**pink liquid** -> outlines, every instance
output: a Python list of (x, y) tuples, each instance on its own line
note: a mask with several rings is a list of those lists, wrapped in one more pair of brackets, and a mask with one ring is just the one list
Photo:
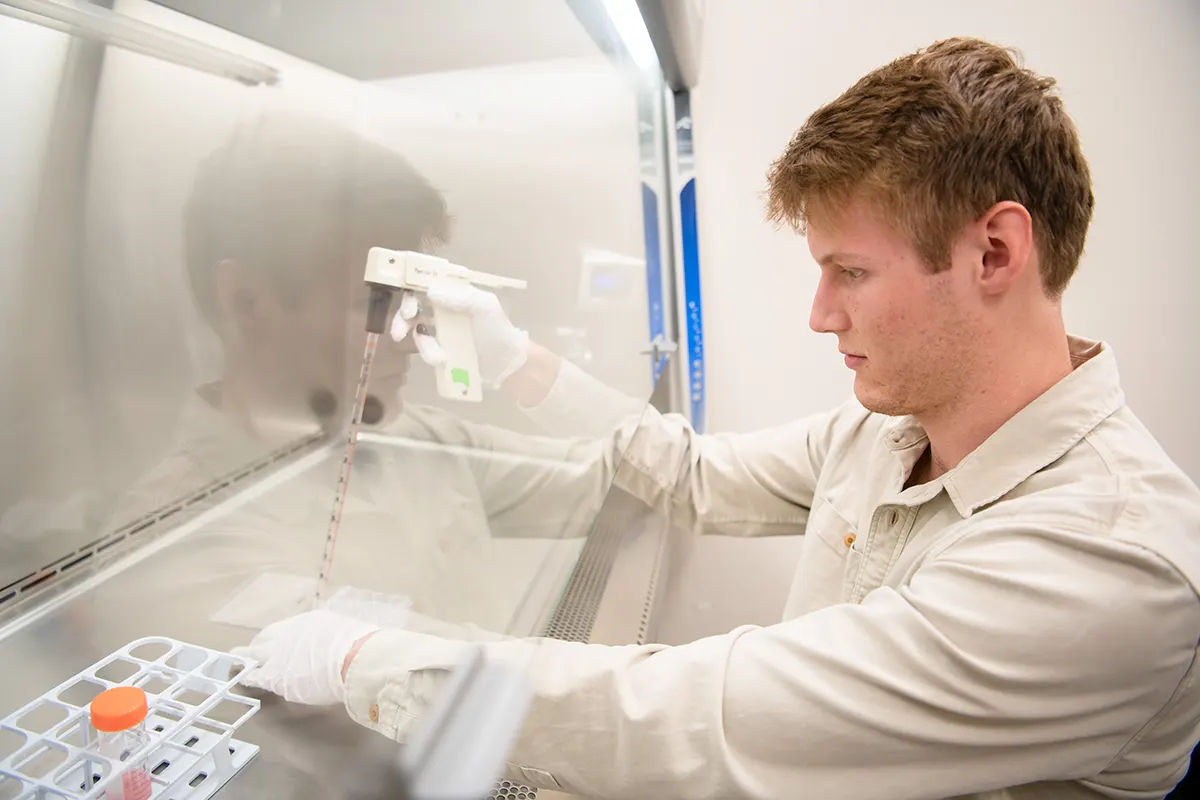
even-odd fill
[(152, 793), (152, 783), (148, 773), (143, 769), (134, 769), (123, 774), (121, 779), (124, 800), (149, 800)]

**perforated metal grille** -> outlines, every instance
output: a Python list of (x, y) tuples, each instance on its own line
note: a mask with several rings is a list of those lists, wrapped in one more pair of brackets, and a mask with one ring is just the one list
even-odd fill
[(561, 600), (547, 625), (544, 635), (549, 638), (567, 641), (584, 642), (588, 641), (603, 594), (625, 530), (624, 520), (599, 520), (581, 553)]
[(536, 790), (505, 781), (496, 785), (496, 788), (491, 796), (497, 800), (534, 800), (537, 796)]
[[(544, 637), (566, 641), (587, 642), (622, 540), (633, 520), (629, 514), (618, 512), (607, 500), (605, 506), (598, 515), (596, 524), (581, 552), (561, 600), (546, 627)], [(537, 800), (537, 790), (507, 781), (496, 783), (490, 800)], [(652, 593), (648, 597), (640, 631), (644, 635)], [(616, 500), (615, 496), (610, 494), (609, 500)]]

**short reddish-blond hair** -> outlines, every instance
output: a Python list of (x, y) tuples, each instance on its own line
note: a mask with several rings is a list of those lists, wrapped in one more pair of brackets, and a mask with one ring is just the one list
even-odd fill
[(803, 233), (810, 220), (833, 219), (853, 198), (866, 198), (904, 233), (933, 271), (948, 269), (952, 242), (965, 226), (1001, 200), (1023, 204), (1031, 216), (1043, 283), (1050, 296), (1060, 296), (1079, 264), (1094, 206), (1090, 174), (1074, 124), (1054, 91), (1055, 81), (1024, 68), (1017, 52), (978, 39), (956, 38), (938, 42), (874, 70), (807, 120), (768, 172), (768, 215), (775, 222), (787, 221)]

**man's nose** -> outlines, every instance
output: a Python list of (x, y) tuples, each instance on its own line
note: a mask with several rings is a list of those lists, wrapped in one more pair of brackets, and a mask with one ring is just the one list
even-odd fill
[(850, 326), (850, 322), (835, 288), (830, 285), (830, 278), (823, 273), (815, 293), (810, 314), (810, 328), (816, 333), (837, 333), (847, 330)]

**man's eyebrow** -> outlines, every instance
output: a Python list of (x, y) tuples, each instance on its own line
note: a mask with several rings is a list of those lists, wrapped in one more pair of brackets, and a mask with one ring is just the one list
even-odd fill
[(826, 267), (833, 265), (846, 266), (859, 266), (866, 265), (867, 261), (864, 257), (852, 253), (838, 252), (832, 252), (821, 257), (818, 262), (821, 266)]

